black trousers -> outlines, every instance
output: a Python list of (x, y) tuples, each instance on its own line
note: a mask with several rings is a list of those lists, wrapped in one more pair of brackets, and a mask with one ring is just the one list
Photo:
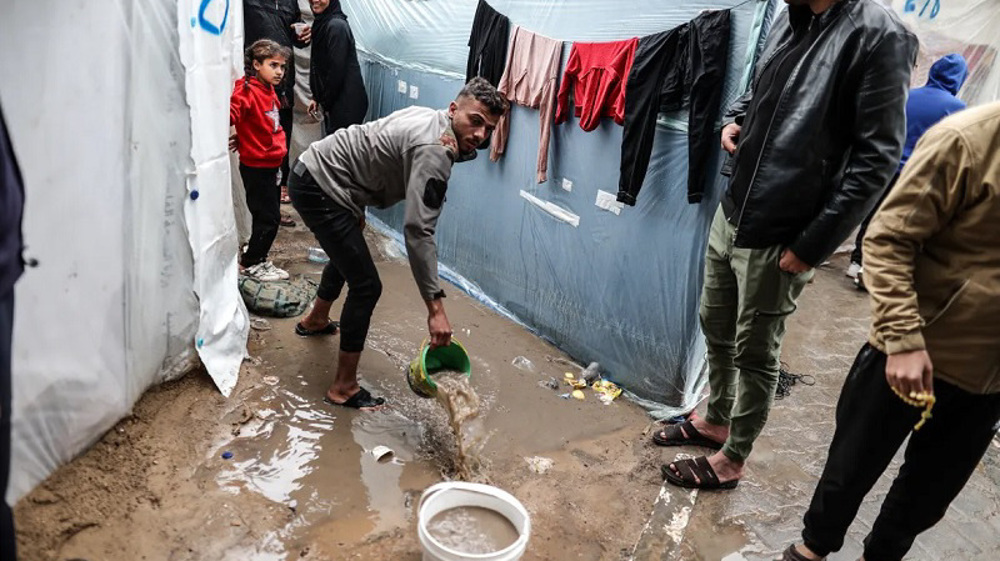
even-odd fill
[(819, 556), (840, 550), (846, 533), (864, 498), (888, 466), (906, 437), (910, 436), (903, 464), (864, 543), (866, 561), (900, 561), (911, 547), (916, 536), (931, 527), (943, 517), (949, 505), (963, 488), (990, 445), (1000, 420), (1000, 394), (972, 394), (939, 379), (934, 379), (934, 392), (937, 399), (931, 417), (919, 431), (911, 431), (922, 410), (906, 404), (893, 393), (885, 379), (886, 355), (866, 343), (858, 354), (846, 381), (837, 406), (836, 429), (825, 468), (804, 519), (803, 537), (806, 545)]
[(247, 198), (247, 205), (252, 218), (252, 228), (247, 250), (241, 260), (242, 266), (249, 267), (265, 261), (278, 232), (280, 221), (280, 189), (277, 183), (278, 168), (254, 168), (240, 164), (239, 168)]
[[(291, 106), (279, 109), (279, 122), (285, 134), (286, 142), (286, 154), (279, 169), (280, 174), (278, 178), (278, 183), (282, 186), (288, 186), (290, 163), (289, 161), (292, 136), (294, 107), (290, 105)], [(294, 96), (289, 98), (294, 100)]]
[(372, 314), (381, 295), (382, 287), (378, 271), (368, 248), (358, 219), (348, 210), (337, 203), (325, 193), (301, 163), (297, 162), (293, 167), (289, 183), (289, 193), (293, 205), (330, 259), (323, 272), (317, 296), (323, 300), (334, 301), (339, 297), (345, 283), (348, 287), (348, 293), (340, 317), (340, 349), (345, 352), (361, 352), (364, 348)]
[(505, 16), (497, 12), (484, 0), (479, 0), (468, 44), (469, 52), (467, 63), (466, 82), (477, 76), (483, 77), (494, 86), (498, 85), (506, 65), (507, 51), (510, 35), (510, 20)]
[(0, 559), (12, 561), (16, 559), (16, 545), (12, 510), (3, 496), (6, 492), (9, 478), (10, 460), (12, 381), (11, 360), (14, 301), (14, 290), (9, 290), (7, 294), (0, 296)]
[(887, 187), (880, 197), (878, 202), (871, 210), (861, 224), (855, 242), (855, 247), (851, 255), (851, 262), (861, 264), (863, 264), (863, 240), (867, 230), (868, 225), (883, 202), (895, 185), (899, 177), (899, 172), (897, 172), (890, 181)]
[(651, 156), (658, 114), (662, 111), (676, 111), (686, 104), (689, 108), (688, 133), (688, 202), (701, 202), (707, 181), (715, 179), (707, 177), (709, 164), (719, 149), (719, 135), (715, 124), (719, 112), (728, 61), (731, 19), (729, 9), (703, 13), (694, 19), (671, 30), (640, 38), (632, 68), (628, 76), (621, 155), (620, 180), (617, 201), (634, 206), (646, 175)]

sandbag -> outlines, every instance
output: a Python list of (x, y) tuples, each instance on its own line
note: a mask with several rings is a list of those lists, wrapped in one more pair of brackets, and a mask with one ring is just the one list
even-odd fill
[(285, 281), (263, 281), (244, 275), (239, 276), (239, 289), (245, 304), (250, 311), (258, 315), (279, 318), (294, 317), (302, 314), (316, 295), (318, 285), (313, 281), (301, 276)]

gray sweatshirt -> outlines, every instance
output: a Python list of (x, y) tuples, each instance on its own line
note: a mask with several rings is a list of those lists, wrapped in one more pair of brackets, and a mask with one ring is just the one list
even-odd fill
[(476, 153), (461, 154), (447, 112), (422, 107), (409, 107), (381, 119), (339, 130), (332, 135), (311, 144), (299, 158), (323, 190), (336, 202), (349, 210), (360, 219), (366, 207), (386, 208), (405, 200), (404, 235), (408, 257), (413, 275), (424, 300), (433, 300), (441, 295), (437, 269), (437, 251), (434, 236), (437, 221), (442, 208), (453, 162), (472, 160)]

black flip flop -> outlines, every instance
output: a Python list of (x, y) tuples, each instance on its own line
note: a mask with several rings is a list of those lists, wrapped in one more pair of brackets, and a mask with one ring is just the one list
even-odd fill
[(324, 327), (317, 330), (310, 330), (302, 326), (301, 322), (296, 324), (295, 329), (296, 334), (303, 337), (329, 335), (336, 334), (339, 328), (339, 322), (331, 321)]
[(723, 444), (710, 439), (699, 433), (690, 420), (687, 420), (683, 423), (666, 426), (662, 431), (657, 431), (653, 434), (652, 439), (653, 443), (659, 446), (700, 446), (717, 450), (722, 448)]
[(794, 545), (790, 545), (783, 553), (781, 561), (811, 561), (809, 558), (799, 553)]
[(342, 407), (358, 409), (379, 407), (386, 403), (385, 399), (381, 397), (374, 398), (367, 389), (361, 388), (360, 390), (343, 403), (337, 403), (324, 396), (324, 402), (328, 404)]

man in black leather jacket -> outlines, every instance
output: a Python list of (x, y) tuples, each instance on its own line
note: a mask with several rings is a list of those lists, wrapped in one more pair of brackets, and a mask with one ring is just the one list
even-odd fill
[(770, 33), (749, 91), (734, 103), (723, 120), (722, 147), (734, 157), (729, 186), (713, 221), (707, 251), (700, 317), (708, 348), (710, 395), (707, 415), (655, 434), (654, 441), (661, 445), (697, 444), (721, 450), (710, 457), (675, 461), (660, 470), (667, 480), (682, 487), (735, 488), (755, 440), (765, 424), (778, 380), (780, 349), (786, 317), (796, 309), (795, 301), (814, 271), (859, 224), (893, 176), (905, 138), (905, 103), (918, 42), (889, 9), (872, 0), (786, 0), (789, 8), (779, 16)]

